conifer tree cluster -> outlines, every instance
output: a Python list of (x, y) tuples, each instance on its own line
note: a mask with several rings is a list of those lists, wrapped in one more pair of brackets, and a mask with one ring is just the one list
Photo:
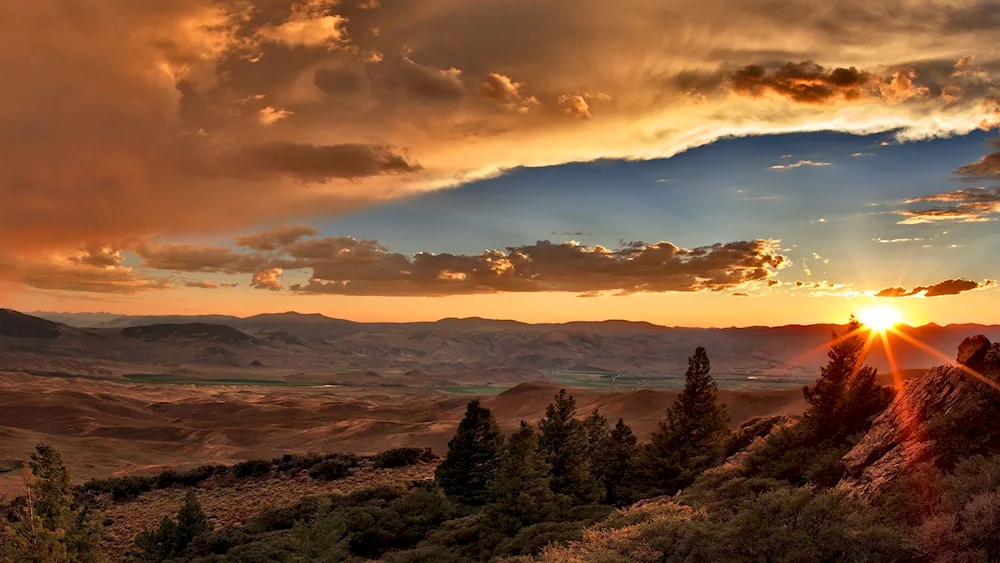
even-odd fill
[(803, 392), (807, 407), (801, 421), (776, 433), (757, 451), (745, 461), (748, 473), (754, 476), (777, 478), (797, 484), (809, 483), (826, 487), (835, 485), (843, 476), (842, 457), (870, 427), (874, 418), (884, 411), (893, 398), (893, 390), (878, 383), (876, 369), (865, 364), (868, 348), (867, 341), (872, 335), (866, 335), (857, 319), (852, 316), (840, 334), (833, 333), (826, 366), (821, 368), (820, 376), (814, 385), (804, 387)]
[(70, 485), (70, 476), (59, 453), (47, 444), (38, 444), (25, 469), (26, 495), (12, 506), (11, 522), (0, 531), (0, 560), (28, 563), (60, 563), (64, 562), (103, 563), (110, 560), (100, 547), (100, 522), (96, 514), (75, 502)]
[(536, 426), (524, 422), (505, 444), (493, 414), (477, 400), (471, 402), (456, 434), (449, 443), (449, 452), (436, 473), (438, 482), (449, 497), (469, 506), (485, 505), (500, 526), (510, 528), (542, 521), (546, 512), (599, 503), (621, 506), (647, 495), (674, 492), (720, 459), (723, 441), (729, 436), (726, 408), (717, 402), (717, 387), (710, 374), (710, 365), (705, 348), (698, 348), (690, 359), (684, 390), (671, 406), (649, 444), (642, 445), (622, 418), (613, 427), (597, 408), (584, 418), (579, 416), (576, 400), (563, 389), (557, 393)]
[(183, 503), (176, 515), (176, 519), (164, 516), (158, 529), (141, 533), (134, 542), (143, 551), (139, 556), (142, 560), (156, 563), (167, 560), (181, 554), (195, 538), (208, 530), (207, 518), (202, 509), (193, 489), (189, 489), (185, 496)]
[(853, 315), (841, 336), (834, 333), (828, 356), (830, 362), (821, 369), (821, 374), (815, 385), (805, 387), (803, 391), (808, 407), (804, 419), (817, 440), (841, 440), (869, 427), (873, 418), (885, 409), (892, 397), (892, 390), (881, 385), (876, 381), (877, 369), (864, 364), (867, 349), (860, 323)]

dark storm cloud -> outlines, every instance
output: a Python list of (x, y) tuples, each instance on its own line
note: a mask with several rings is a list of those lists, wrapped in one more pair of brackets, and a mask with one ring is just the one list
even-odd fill
[(303, 181), (324, 182), (334, 179), (355, 179), (390, 174), (404, 174), (422, 170), (419, 164), (395, 152), (393, 147), (387, 145), (352, 143), (333, 145), (321, 145), (286, 142), (271, 142), (244, 147), (235, 154), (229, 174), (252, 176), (256, 174), (272, 174), (287, 175)]
[(805, 104), (829, 104), (835, 102), (849, 102), (867, 99), (883, 99), (893, 102), (927, 94), (927, 90), (912, 83), (916, 72), (901, 70), (888, 78), (853, 67), (826, 68), (810, 60), (798, 63), (789, 62), (776, 69), (770, 69), (758, 64), (745, 66), (726, 76), (725, 84), (730, 92), (750, 98), (758, 98), (771, 94), (786, 98), (793, 102)]

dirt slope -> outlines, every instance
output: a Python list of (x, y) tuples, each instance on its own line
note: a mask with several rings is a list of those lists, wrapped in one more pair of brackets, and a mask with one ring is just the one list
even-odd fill
[[(25, 460), (35, 444), (43, 440), (61, 450), (76, 480), (171, 466), (185, 466), (214, 462), (230, 463), (257, 457), (271, 457), (287, 453), (326, 452), (372, 453), (398, 446), (422, 446), (443, 453), (471, 397), (429, 393), (375, 395), (338, 388), (201, 387), (190, 385), (145, 385), (81, 379), (67, 379), (0, 373), (0, 467), (4, 461)], [(582, 415), (597, 407), (612, 421), (622, 416), (642, 439), (648, 436), (676, 396), (675, 391), (647, 391), (604, 393), (574, 389)], [(483, 400), (509, 432), (523, 419), (536, 421), (559, 387), (545, 383), (528, 383)], [(766, 414), (802, 412), (803, 404), (799, 389), (779, 391), (720, 391), (720, 398), (728, 406), (734, 425), (749, 417)], [(21, 486), (19, 472), (0, 473), (0, 492), (17, 492)]]

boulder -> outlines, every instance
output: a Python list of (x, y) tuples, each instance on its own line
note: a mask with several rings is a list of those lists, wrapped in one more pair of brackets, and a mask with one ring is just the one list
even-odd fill
[(958, 351), (957, 361), (965, 365), (970, 366), (980, 363), (986, 356), (991, 347), (990, 341), (983, 335), (978, 335), (966, 338), (959, 346)]
[[(929, 421), (946, 413), (954, 404), (973, 389), (969, 385), (982, 385), (976, 379), (957, 366), (940, 366), (931, 369), (921, 377), (908, 381), (889, 406), (874, 422), (868, 433), (843, 458), (846, 474), (837, 487), (852, 496), (870, 498), (879, 493), (892, 483), (922, 463), (935, 461), (936, 451), (933, 442), (924, 431)], [(958, 362), (976, 370), (987, 378), (1000, 382), (1000, 362), (993, 359), (1000, 356), (1000, 348), (981, 335), (964, 339), (958, 350)]]
[(993, 343), (989, 348), (984, 357), (983, 363), (988, 364), (1000, 364), (1000, 343)]

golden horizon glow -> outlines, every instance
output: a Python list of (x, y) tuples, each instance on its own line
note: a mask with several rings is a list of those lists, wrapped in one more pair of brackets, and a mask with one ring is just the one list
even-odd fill
[(901, 312), (896, 308), (889, 306), (877, 306), (860, 310), (858, 317), (862, 324), (878, 332), (884, 332), (903, 322), (903, 317)]

